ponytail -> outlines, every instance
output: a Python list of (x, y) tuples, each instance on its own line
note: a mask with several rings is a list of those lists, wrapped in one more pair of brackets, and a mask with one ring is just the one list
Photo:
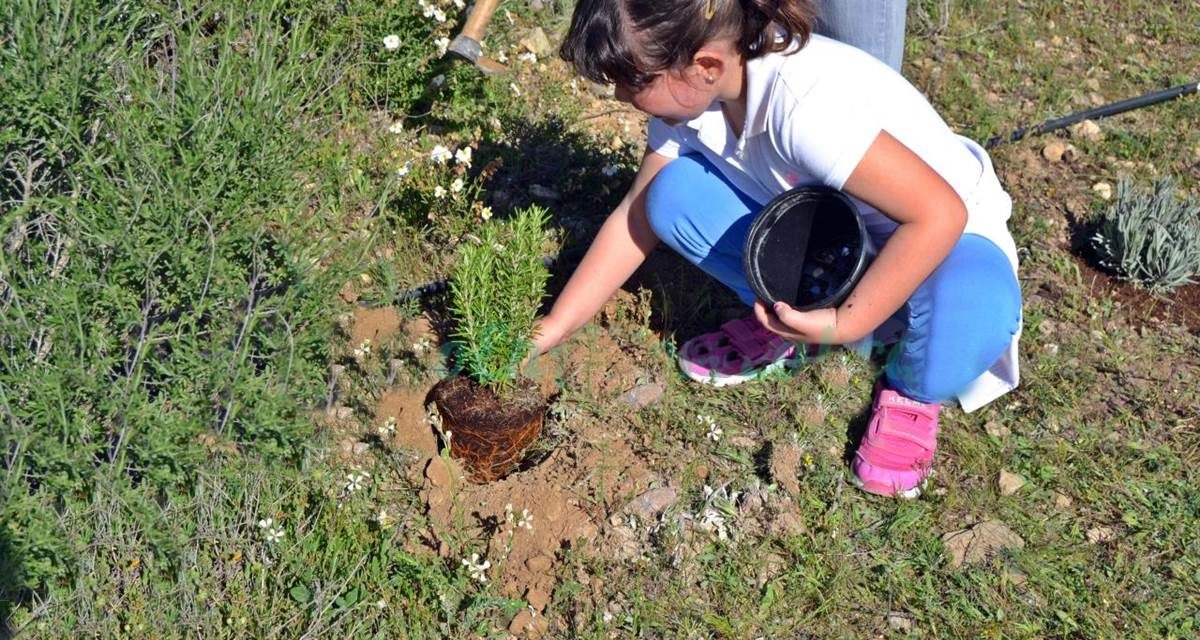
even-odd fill
[(736, 0), (741, 4), (743, 17), (741, 37), (739, 41), (739, 49), (748, 60), (769, 53), (786, 50), (792, 46), (794, 40), (798, 40), (798, 49), (806, 45), (815, 27), (817, 11), (812, 0)]

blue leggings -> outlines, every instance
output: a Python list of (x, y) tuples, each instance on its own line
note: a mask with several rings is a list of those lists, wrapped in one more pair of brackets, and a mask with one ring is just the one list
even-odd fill
[[(993, 242), (976, 234), (964, 234), (939, 267), (920, 285), (899, 313), (905, 327), (888, 357), (885, 373), (889, 386), (907, 396), (923, 402), (944, 402), (954, 397), (1002, 356), (1020, 326), (1021, 308), (1020, 289), (1006, 256)], [(756, 300), (742, 269), (743, 243), (761, 205), (740, 192), (713, 166), (700, 155), (688, 154), (667, 164), (648, 187), (646, 201), (649, 224), (662, 241), (730, 289), (749, 307)]]

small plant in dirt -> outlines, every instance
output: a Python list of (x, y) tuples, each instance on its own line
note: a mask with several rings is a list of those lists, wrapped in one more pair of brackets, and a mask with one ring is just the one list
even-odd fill
[(436, 385), (431, 395), (444, 420), (452, 455), (464, 460), (475, 481), (489, 481), (503, 476), (518, 462), (523, 451), (540, 433), (547, 404), (533, 381), (519, 375), (519, 364), (530, 351), (536, 316), (549, 274), (541, 259), (546, 239), (547, 212), (537, 206), (518, 211), (507, 224), (486, 223), (461, 246), (457, 269), (451, 287), (451, 312), (457, 325), (452, 337), (456, 368), (461, 373)]
[(1183, 285), (1193, 283), (1200, 272), (1200, 203), (1192, 198), (1183, 199), (1176, 196), (1174, 180), (1170, 177), (1157, 181), (1150, 193), (1133, 189), (1126, 179), (1119, 183), (1115, 202), (1104, 214), (1092, 242), (1099, 255), (1101, 266), (1114, 270), (1122, 277), (1155, 293), (1165, 293)]

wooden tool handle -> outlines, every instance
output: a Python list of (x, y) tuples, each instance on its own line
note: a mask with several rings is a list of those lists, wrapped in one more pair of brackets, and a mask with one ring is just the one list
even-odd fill
[(482, 42), (486, 28), (499, 4), (500, 0), (477, 0), (461, 32), (461, 34), (478, 42)]

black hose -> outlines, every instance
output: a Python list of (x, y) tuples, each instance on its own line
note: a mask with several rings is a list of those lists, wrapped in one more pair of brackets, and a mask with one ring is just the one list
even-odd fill
[(1042, 134), (1058, 130), (1088, 119), (1096, 120), (1181, 97), (1191, 93), (1200, 93), (1200, 82), (1175, 87), (1112, 103), (1088, 110), (1082, 111), (1060, 118), (1048, 120), (1035, 126), (1027, 128), (1019, 128), (1007, 136), (996, 136), (989, 139), (984, 146), (989, 149), (999, 145), (1020, 140), (1029, 135)]
[[(1191, 93), (1200, 93), (1200, 81), (1175, 87), (1112, 103), (1091, 109), (1074, 113), (1064, 117), (1049, 120), (1032, 127), (1021, 127), (1006, 136), (994, 136), (985, 143), (984, 147), (990, 149), (1000, 145), (1018, 141), (1030, 135), (1038, 135), (1058, 130), (1088, 119), (1096, 120), (1185, 96)], [(447, 279), (433, 281), (408, 289), (398, 297), (398, 302), (406, 302), (445, 290), (449, 284)], [(555, 254), (543, 257), (542, 263), (548, 267), (562, 259), (570, 259), (583, 252), (584, 246), (576, 246)]]

